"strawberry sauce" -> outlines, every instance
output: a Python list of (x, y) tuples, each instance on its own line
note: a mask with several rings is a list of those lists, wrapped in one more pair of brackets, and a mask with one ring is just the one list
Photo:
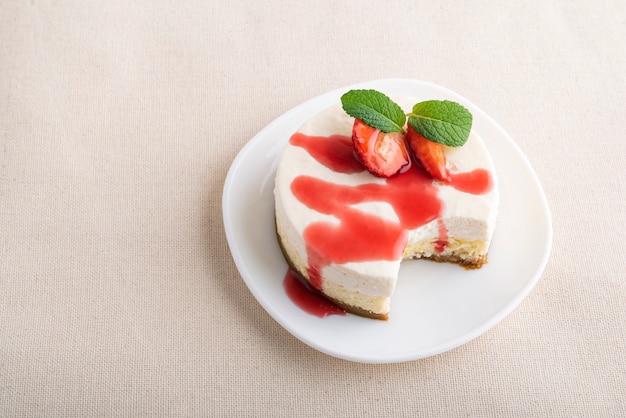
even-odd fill
[(446, 248), (448, 244), (448, 231), (446, 226), (441, 218), (437, 220), (438, 226), (438, 238), (435, 244), (435, 252), (442, 253)]
[(364, 166), (354, 157), (354, 147), (351, 138), (340, 135), (334, 135), (329, 137), (309, 136), (300, 133), (296, 133), (290, 138), (290, 143), (295, 146), (299, 146), (307, 150), (308, 153), (319, 162), (335, 172), (350, 174), (365, 171)]
[[(331, 263), (359, 262), (373, 260), (395, 260), (400, 258), (408, 240), (408, 230), (416, 228), (438, 218), (444, 208), (437, 195), (437, 191), (430, 176), (413, 163), (409, 170), (386, 179), (384, 183), (369, 183), (356, 186), (340, 185), (309, 176), (298, 176), (292, 183), (291, 190), (300, 201), (310, 208), (318, 212), (335, 216), (339, 222), (313, 222), (304, 231), (304, 238), (307, 244), (309, 267), (308, 271), (312, 286), (317, 289), (321, 288), (320, 271)], [(296, 134), (290, 142), (305, 149), (319, 162), (334, 171), (364, 170), (363, 165), (353, 166), (355, 159), (350, 150), (350, 137), (319, 137)], [(399, 222), (388, 220), (355, 208), (355, 204), (373, 201), (386, 202), (391, 205), (399, 218)]]
[[(377, 260), (395, 260), (400, 258), (407, 243), (409, 230), (415, 229), (438, 218), (439, 237), (435, 245), (437, 253), (444, 251), (448, 241), (447, 229), (441, 218), (444, 203), (439, 199), (433, 178), (416, 163), (412, 163), (408, 169), (380, 182), (349, 186), (328, 182), (318, 178), (303, 175), (292, 180), (291, 189), (298, 200), (315, 211), (334, 216), (337, 222), (322, 221), (314, 222), (307, 226), (304, 231), (309, 266), (308, 273), (312, 287), (320, 291), (322, 282), (320, 274), (323, 268), (332, 263), (339, 264)], [(336, 172), (350, 174), (366, 171), (354, 155), (351, 137), (336, 135), (328, 137), (312, 136), (296, 133), (290, 139), (291, 144), (303, 148), (321, 164)], [(480, 194), (488, 192), (492, 186), (492, 180), (489, 172), (481, 168), (470, 172), (452, 174), (449, 182), (442, 183), (465, 193)], [(367, 202), (385, 202), (391, 205), (397, 216), (398, 221), (384, 219), (379, 216), (360, 210), (353, 205)], [(293, 274), (288, 273), (285, 279), (285, 287), (296, 304), (303, 307), (303, 292), (293, 296)], [(309, 292), (313, 299), (320, 297), (317, 293)]]
[(299, 278), (293, 270), (289, 269), (284, 278), (283, 285), (287, 295), (299, 308), (310, 314), (323, 318), (333, 314), (344, 315), (348, 314), (345, 310), (327, 299), (322, 295), (316, 292), (303, 282), (304, 280)]
[(493, 188), (493, 182), (490, 173), (484, 169), (476, 169), (472, 171), (461, 173), (451, 173), (451, 181), (446, 183), (458, 190), (464, 192), (477, 195), (488, 193)]

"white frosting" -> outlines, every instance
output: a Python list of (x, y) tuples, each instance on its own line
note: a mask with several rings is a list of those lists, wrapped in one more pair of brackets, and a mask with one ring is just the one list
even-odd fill
[[(467, 172), (479, 168), (487, 169), (491, 173), (494, 185), (490, 192), (480, 195), (466, 193), (436, 182), (439, 198), (444, 204), (442, 219), (446, 226), (450, 237), (457, 237), (465, 241), (490, 241), (495, 227), (499, 195), (496, 176), (491, 158), (480, 137), (472, 132), (465, 145), (457, 148), (445, 148), (446, 158), (454, 172)], [(385, 183), (384, 179), (377, 178), (365, 171), (354, 174), (341, 174), (329, 169), (310, 156), (304, 148), (287, 144), (278, 166), (275, 189), (276, 217), (285, 244), (292, 254), (298, 254), (294, 263), (306, 263), (306, 245), (303, 238), (303, 230), (312, 223), (320, 221), (337, 222), (333, 216), (322, 214), (307, 207), (294, 196), (291, 190), (291, 184), (296, 177), (303, 175), (311, 176), (334, 183), (352, 186), (374, 182)], [(347, 290), (373, 296), (391, 296), (395, 287), (401, 259), (393, 261), (353, 262), (340, 265), (332, 264), (324, 268), (322, 274), (325, 280), (330, 280), (342, 286)], [(350, 136), (354, 119), (348, 116), (338, 104), (318, 114), (304, 124), (298, 131), (308, 135), (327, 136), (336, 134)], [(437, 220), (409, 232), (409, 245), (425, 240), (437, 239), (439, 235)], [(398, 218), (391, 206), (383, 201), (358, 205), (361, 210), (397, 222)], [(408, 98), (394, 99), (405, 109), (410, 110), (416, 100)]]

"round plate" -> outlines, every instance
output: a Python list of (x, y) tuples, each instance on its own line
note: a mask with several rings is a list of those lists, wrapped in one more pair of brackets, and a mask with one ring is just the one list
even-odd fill
[[(372, 363), (388, 363), (420, 359), (453, 349), (477, 337), (495, 325), (516, 307), (536, 283), (548, 260), (552, 239), (551, 219), (546, 199), (537, 177), (526, 158), (508, 134), (491, 118), (465, 98), (440, 86), (418, 80), (388, 79), (348, 86), (317, 97), (287, 112), (272, 122), (247, 143), (234, 160), (227, 176), (223, 192), (223, 213), (226, 235), (233, 258), (242, 277), (252, 293), (265, 310), (280, 324), (301, 341), (327, 354), (352, 361)], [(501, 200), (498, 220), (489, 255), (489, 263), (479, 270), (468, 271), (458, 266), (414, 260), (402, 263), (388, 321), (378, 321), (352, 315), (321, 318), (305, 313), (288, 298), (283, 288), (283, 280), (288, 268), (277, 243), (274, 226), (274, 178), (279, 157), (290, 136), (311, 116), (340, 100), (340, 96), (349, 89), (376, 89), (388, 95), (406, 95), (415, 97), (418, 101), (436, 99), (457, 101), (473, 113), (473, 129), (482, 137), (494, 160), (499, 182)]]

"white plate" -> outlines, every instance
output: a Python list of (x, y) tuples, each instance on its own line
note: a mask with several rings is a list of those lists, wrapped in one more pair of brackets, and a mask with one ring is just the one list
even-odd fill
[[(244, 281), (263, 308), (280, 324), (301, 341), (327, 354), (352, 361), (372, 363), (388, 363), (420, 359), (453, 349), (477, 337), (495, 325), (516, 307), (536, 283), (548, 260), (552, 239), (552, 230), (549, 209), (540, 183), (524, 155), (506, 132), (487, 115), (466, 99), (442, 87), (422, 81), (399, 79), (390, 79), (352, 85), (324, 94), (296, 107), (273, 121), (246, 144), (233, 162), (226, 179), (223, 194), (223, 213), (226, 235), (235, 262)], [(287, 268), (275, 237), (273, 191), (276, 166), (282, 150), (291, 135), (305, 121), (319, 111), (339, 101), (342, 94), (351, 89), (372, 88), (390, 95), (409, 95), (419, 100), (446, 99), (461, 103), (474, 114), (473, 128), (484, 140), (493, 157), (498, 175), (501, 199), (500, 213), (489, 256), (489, 263), (479, 270), (467, 271), (457, 266), (417, 260), (404, 262), (393, 298), (390, 318), (386, 322), (368, 319), (353, 315), (320, 318), (306, 313), (292, 303), (283, 290), (283, 281)]]

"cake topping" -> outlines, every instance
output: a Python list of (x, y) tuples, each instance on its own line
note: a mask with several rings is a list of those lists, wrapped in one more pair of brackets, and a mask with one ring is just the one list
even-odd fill
[(468, 138), (471, 130), (473, 117), (471, 113), (461, 105), (455, 102), (447, 101), (430, 100), (415, 104), (411, 113), (408, 114), (408, 125), (429, 140), (450, 147), (458, 147), (464, 145)]
[(359, 119), (355, 119), (352, 132), (352, 139), (355, 152), (357, 157), (362, 164), (373, 174), (380, 177), (390, 177), (400, 171), (409, 164), (410, 158), (403, 132), (395, 132), (385, 133), (378, 129), (371, 127)]
[(361, 162), (371, 173), (380, 177), (390, 177), (409, 165), (410, 159), (406, 150), (408, 141), (408, 147), (425, 170), (436, 180), (450, 181), (450, 176), (443, 151), (442, 146), (457, 147), (463, 145), (468, 139), (472, 124), (472, 114), (460, 104), (450, 101), (429, 100), (415, 104), (411, 112), (405, 115), (400, 107), (387, 96), (375, 90), (350, 90), (341, 97), (342, 107), (347, 114), (355, 118), (352, 135), (355, 151)]
[(404, 127), (406, 120), (406, 116), (401, 107), (384, 94), (375, 90), (350, 90), (341, 97), (342, 106), (345, 112), (355, 118), (363, 121), (368, 125), (385, 133), (394, 132), (404, 132)]
[(409, 124), (407, 131), (406, 139), (415, 157), (421, 165), (433, 178), (444, 181), (450, 181), (450, 174), (446, 165), (446, 161), (441, 144), (427, 139), (421, 134), (417, 132)]

